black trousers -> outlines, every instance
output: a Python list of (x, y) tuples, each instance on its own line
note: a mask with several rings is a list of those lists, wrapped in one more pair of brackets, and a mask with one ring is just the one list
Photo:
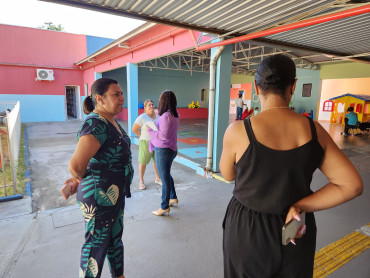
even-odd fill
[(255, 211), (244, 206), (237, 200), (233, 197), (228, 206), (223, 224), (224, 231), (223, 236), (224, 272), (224, 278), (262, 278), (267, 277), (294, 278), (307, 278), (313, 276), (313, 272), (316, 238), (316, 226), (313, 213), (306, 213), (306, 222), (307, 230), (305, 235), (301, 238), (295, 240), (296, 246), (290, 243), (286, 246), (282, 245), (282, 227), (284, 224), (286, 216), (277, 214), (268, 214)]

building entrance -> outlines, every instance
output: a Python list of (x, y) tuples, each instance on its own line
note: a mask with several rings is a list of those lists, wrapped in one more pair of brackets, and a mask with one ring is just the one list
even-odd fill
[(79, 91), (77, 86), (66, 86), (66, 95), (65, 93), (66, 101), (66, 118), (67, 120), (80, 119), (81, 116), (79, 112), (80, 103), (79, 95)]

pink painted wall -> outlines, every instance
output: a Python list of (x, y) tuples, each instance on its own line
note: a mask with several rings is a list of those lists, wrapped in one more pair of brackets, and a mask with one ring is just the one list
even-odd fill
[(83, 90), (83, 76), (81, 70), (72, 70), (54, 69), (54, 81), (36, 81), (37, 68), (29, 67), (7, 66), (0, 66), (0, 94), (18, 94), (41, 95), (65, 95), (65, 85), (75, 85), (80, 86), (80, 90)]
[[(32, 28), (4, 25), (0, 25), (0, 39), (7, 42), (0, 44), (0, 85), (0, 94), (17, 94), (60, 95), (65, 94), (65, 85), (75, 85), (80, 86), (80, 92), (84, 96), (83, 79), (82, 71), (73, 63), (87, 56), (86, 41), (86, 36)], [(53, 69), (55, 81), (35, 81), (38, 68)]]
[[(128, 62), (135, 63), (151, 59), (194, 47), (194, 42), (188, 30), (173, 27), (164, 25), (157, 25), (139, 34), (128, 41), (130, 45), (129, 49), (115, 47), (95, 57), (96, 63), (86, 62), (82, 65), (84, 70), (87, 69), (94, 68), (94, 72), (103, 72), (125, 66)], [(195, 32), (196, 36), (198, 36), (199, 32)], [(205, 36), (202, 41), (207, 39)]]
[(74, 67), (75, 62), (87, 56), (86, 41), (86, 36), (54, 31), (6, 25), (0, 25), (0, 39), (7, 42), (0, 44), (0, 61), (3, 62), (40, 65), (48, 65), (56, 67)]
[(91, 94), (90, 90), (91, 86), (95, 80), (95, 74), (94, 76), (95, 70), (93, 66), (92, 68), (86, 69), (88, 70), (83, 70), (83, 79), (85, 84), (88, 84), (88, 91), (87, 95), (89, 95)]
[[(130, 49), (115, 47), (106, 51), (95, 58), (96, 62), (86, 62), (81, 65), (83, 69), (83, 75), (84, 83), (88, 85), (88, 90), (90, 90), (92, 84), (95, 80), (94, 71), (99, 73), (123, 67), (125, 67), (128, 62), (132, 63), (136, 63), (154, 58), (194, 47), (194, 42), (188, 30), (173, 27), (164, 25), (157, 25), (139, 34), (127, 41), (130, 45)], [(127, 112), (123, 112), (118, 118), (127, 120)], [(202, 37), (202, 42), (209, 39), (208, 37)], [(200, 32), (194, 32), (198, 39)]]

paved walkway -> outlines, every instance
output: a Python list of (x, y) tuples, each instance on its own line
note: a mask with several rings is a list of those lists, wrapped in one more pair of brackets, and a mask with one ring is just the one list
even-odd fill
[[(32, 197), (10, 202), (0, 203), (0, 278), (31, 277), (77, 277), (80, 251), (83, 240), (84, 223), (79, 210), (75, 204), (75, 196), (65, 202), (59, 193), (59, 188), (68, 175), (67, 166), (76, 144), (76, 131), (82, 122), (72, 122), (29, 123), (27, 127), (31, 173)], [(228, 201), (231, 197), (233, 184), (227, 184), (216, 179), (207, 179), (195, 174), (194, 170), (175, 162), (173, 166), (173, 174), (179, 198), (179, 208), (172, 208), (169, 217), (154, 217), (151, 212), (160, 206), (161, 187), (155, 184), (153, 166), (148, 166), (146, 177), (147, 190), (141, 192), (138, 188), (138, 174), (134, 177), (132, 189), (132, 198), (126, 201), (124, 241), (125, 247), (125, 274), (127, 278), (182, 277), (194, 278), (203, 277), (216, 278), (223, 277), (222, 254), (222, 232), (221, 225)], [(329, 210), (316, 213), (318, 231), (317, 242), (317, 251), (325, 247), (369, 223), (370, 200), (370, 160), (369, 137), (348, 137), (342, 141), (342, 147), (347, 155), (359, 169), (365, 184), (363, 195), (348, 203)], [(328, 277), (342, 277), (361, 278), (370, 277), (370, 252), (368, 249), (333, 272)], [(318, 171), (314, 176), (312, 186), (315, 191), (326, 182), (326, 178)], [(137, 157), (139, 147), (132, 145), (133, 159), (136, 173), (138, 173)], [(194, 124), (181, 122), (185, 132)], [(107, 264), (102, 277), (110, 277)], [(180, 149), (191, 145), (179, 145)], [(207, 129), (199, 125), (201, 130)]]

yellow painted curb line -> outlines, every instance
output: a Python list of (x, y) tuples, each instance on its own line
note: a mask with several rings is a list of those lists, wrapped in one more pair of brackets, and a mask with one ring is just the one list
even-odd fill
[[(370, 247), (370, 237), (357, 231), (355, 231), (350, 234), (323, 248), (315, 253), (314, 270), (313, 278), (320, 278), (325, 277), (336, 270), (343, 265), (359, 255)], [(370, 223), (366, 225), (370, 228)]]

